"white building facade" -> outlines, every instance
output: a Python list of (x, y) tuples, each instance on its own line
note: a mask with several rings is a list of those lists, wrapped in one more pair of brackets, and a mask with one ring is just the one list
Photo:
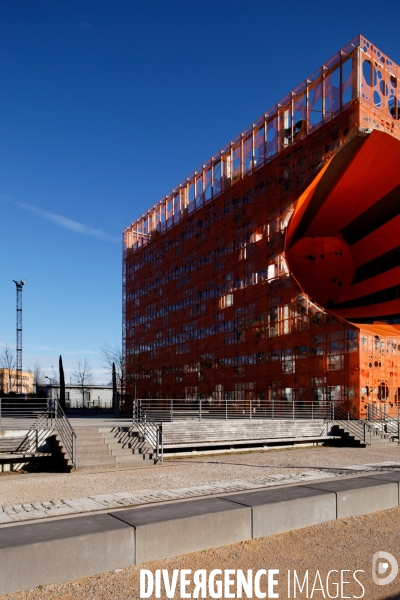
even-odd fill
[[(69, 384), (65, 384), (66, 408), (69, 409), (80, 409), (84, 408), (93, 409), (112, 409), (112, 386), (108, 385), (93, 385), (83, 390), (76, 386)], [(59, 399), (60, 395), (60, 384), (50, 385), (41, 388), (47, 398), (55, 399)]]

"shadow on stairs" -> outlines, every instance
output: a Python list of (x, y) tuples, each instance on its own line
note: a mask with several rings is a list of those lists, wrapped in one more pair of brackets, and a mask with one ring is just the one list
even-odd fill
[[(134, 427), (122, 426), (107, 427), (103, 426), (93, 427), (75, 427), (76, 441), (76, 460), (78, 472), (97, 472), (127, 469), (145, 468), (154, 465), (157, 461), (155, 452)], [(60, 437), (56, 433), (55, 442), (64, 463), (66, 470), (71, 471), (72, 466), (63, 447)]]

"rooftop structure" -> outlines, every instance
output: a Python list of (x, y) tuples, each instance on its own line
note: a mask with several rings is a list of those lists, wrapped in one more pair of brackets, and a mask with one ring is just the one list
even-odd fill
[[(400, 182), (395, 167), (400, 145), (399, 96), (399, 67), (361, 35), (357, 37), (124, 231), (123, 272), (123, 336), (127, 362), (127, 390), (143, 398), (182, 398), (186, 401), (201, 397), (216, 402), (225, 397), (240, 400), (254, 399), (259, 403), (315, 400), (321, 403), (337, 400), (354, 413), (362, 413), (370, 401), (382, 404), (386, 410), (397, 411), (400, 365), (397, 288), (390, 292), (383, 271), (398, 268), (400, 258), (393, 249), (400, 230), (394, 201)], [(363, 263), (363, 248), (355, 243), (354, 231), (363, 228), (375, 240), (380, 239), (385, 226), (394, 232), (384, 249), (376, 246)], [(381, 307), (388, 292), (393, 305)], [(389, 263), (380, 257), (391, 251)], [(396, 280), (397, 272), (386, 274)], [(352, 229), (353, 237), (344, 234)]]

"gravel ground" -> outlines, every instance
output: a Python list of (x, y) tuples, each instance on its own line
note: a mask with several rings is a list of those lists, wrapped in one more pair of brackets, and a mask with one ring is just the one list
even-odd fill
[(259, 477), (278, 474), (291, 474), (300, 473), (314, 469), (322, 469), (328, 472), (339, 467), (391, 461), (400, 462), (400, 446), (370, 449), (317, 447), (313, 448), (298, 448), (287, 450), (271, 450), (263, 452), (207, 456), (198, 456), (191, 458), (166, 460), (163, 465), (142, 469), (115, 472), (72, 474), (49, 473), (5, 476), (0, 478), (0, 506), (65, 498), (71, 499), (120, 492), (133, 492), (143, 490), (167, 490), (204, 484), (237, 480), (253, 480)]
[[(367, 600), (400, 599), (400, 575), (390, 585), (378, 586), (373, 583), (371, 573), (372, 556), (375, 552), (383, 550), (392, 554), (400, 561), (400, 508), (364, 516), (344, 519), (274, 536), (146, 564), (140, 566), (153, 572), (157, 569), (168, 569), (170, 578), (174, 569), (206, 569), (208, 574), (213, 569), (241, 569), (245, 572), (249, 569), (279, 569), (279, 585), (275, 589), (281, 598), (294, 597), (293, 590), (290, 597), (287, 591), (288, 568), (291, 570), (293, 587), (293, 572), (295, 568), (301, 582), (308, 569), (310, 585), (308, 594), (297, 591), (296, 597), (316, 599), (334, 597), (344, 598), (361, 597)], [(3, 599), (25, 600), (139, 600), (139, 581), (140, 567), (130, 567), (122, 570), (60, 584), (46, 586), (42, 588), (0, 597)], [(327, 592), (326, 579), (329, 570), (351, 570), (344, 574), (344, 580), (353, 582), (345, 586), (338, 596), (332, 584)], [(316, 590), (311, 596), (311, 590), (318, 569), (324, 591)], [(356, 575), (366, 591), (354, 581), (352, 573), (357, 570), (364, 570)], [(331, 573), (331, 583), (337, 582), (337, 573)], [(181, 598), (178, 588), (173, 598)], [(161, 599), (167, 598), (162, 587)]]

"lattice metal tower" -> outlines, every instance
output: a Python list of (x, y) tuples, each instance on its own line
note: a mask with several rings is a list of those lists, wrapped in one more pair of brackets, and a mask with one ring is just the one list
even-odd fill
[(17, 394), (20, 394), (22, 390), (22, 288), (26, 281), (22, 279), (18, 282), (13, 280), (16, 285), (16, 390)]

